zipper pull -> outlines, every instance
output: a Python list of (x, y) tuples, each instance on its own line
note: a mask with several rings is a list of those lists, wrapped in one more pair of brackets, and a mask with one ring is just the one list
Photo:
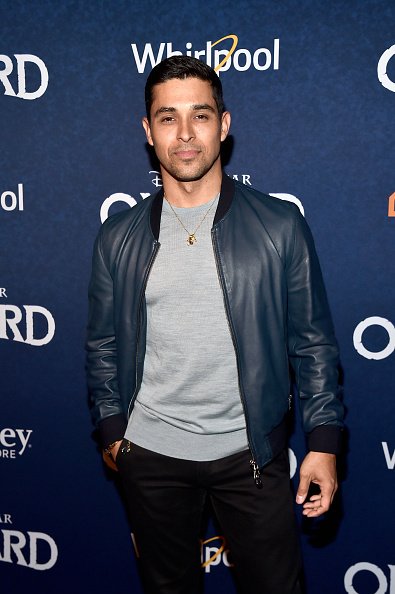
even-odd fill
[(251, 458), (250, 462), (250, 466), (252, 470), (253, 474), (254, 481), (257, 488), (262, 489), (263, 485), (259, 468), (255, 460)]

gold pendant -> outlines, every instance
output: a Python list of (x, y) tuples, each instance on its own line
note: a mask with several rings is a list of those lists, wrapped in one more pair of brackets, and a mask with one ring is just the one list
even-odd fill
[(187, 243), (188, 245), (192, 245), (197, 241), (195, 236), (193, 233), (188, 236)]

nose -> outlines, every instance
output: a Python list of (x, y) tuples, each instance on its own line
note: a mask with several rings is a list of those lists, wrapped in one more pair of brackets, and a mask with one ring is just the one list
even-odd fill
[(178, 139), (183, 141), (184, 142), (188, 142), (195, 137), (192, 123), (189, 118), (182, 118), (184, 119), (180, 119), (177, 134)]

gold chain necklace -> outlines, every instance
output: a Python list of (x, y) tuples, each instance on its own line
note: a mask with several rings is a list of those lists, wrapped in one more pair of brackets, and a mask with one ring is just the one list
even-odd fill
[(196, 233), (206, 218), (212, 208), (217, 201), (215, 198), (212, 203), (197, 226), (193, 232), (191, 232), (187, 229), (169, 201), (166, 196), (163, 196), (180, 224), (187, 233), (188, 235), (187, 241), (187, 245), (192, 245), (197, 241), (196, 237)]

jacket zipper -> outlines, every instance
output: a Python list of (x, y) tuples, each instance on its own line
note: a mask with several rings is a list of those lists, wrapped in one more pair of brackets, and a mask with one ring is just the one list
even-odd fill
[(138, 374), (138, 349), (141, 329), (140, 327), (141, 313), (141, 309), (146, 287), (150, 273), (160, 247), (160, 243), (157, 241), (155, 241), (154, 246), (145, 274), (139, 300), (138, 311), (137, 329), (136, 344), (136, 355), (135, 359), (136, 371), (136, 385), (135, 389), (128, 406), (128, 419), (130, 416), (130, 409), (132, 404), (133, 404), (137, 394)]
[(257, 488), (263, 488), (260, 470), (255, 458), (255, 454), (251, 442), (246, 403), (241, 383), (240, 372), (239, 357), (236, 342), (235, 334), (231, 318), (230, 311), (225, 284), (219, 258), (215, 229), (212, 229), (211, 233), (215, 259), (216, 263), (217, 273), (220, 283), (223, 295), (226, 315), (232, 340), (236, 356), (237, 367), (238, 375), (239, 393), (243, 409), (246, 422), (246, 430), (249, 448), (252, 456), (251, 460), (249, 462), (255, 484)]

